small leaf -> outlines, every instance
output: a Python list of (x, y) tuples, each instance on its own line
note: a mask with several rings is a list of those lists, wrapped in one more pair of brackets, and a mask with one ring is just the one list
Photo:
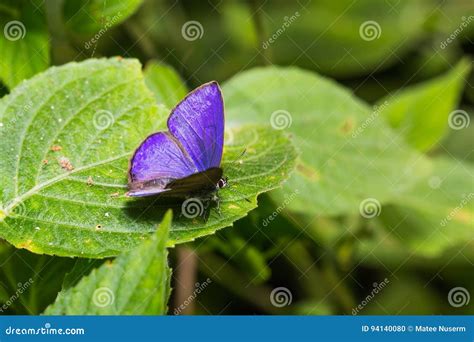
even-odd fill
[(168, 66), (153, 61), (147, 64), (144, 72), (145, 76), (145, 82), (148, 87), (154, 94), (158, 104), (162, 104), (169, 108), (173, 108), (181, 100), (185, 97), (188, 91), (184, 83), (174, 69)]
[(226, 116), (230, 124), (246, 122), (256, 122), (273, 127), (275, 131), (282, 130), (293, 133), (296, 146), (300, 149), (301, 155), (294, 174), (282, 189), (272, 193), (279, 203), (285, 202), (285, 208), (309, 214), (333, 215), (358, 211), (361, 202), (368, 198), (374, 198), (381, 202), (389, 200), (397, 193), (411, 186), (429, 170), (429, 165), (423, 157), (406, 146), (401, 139), (388, 128), (376, 111), (372, 113), (367, 105), (353, 97), (349, 92), (336, 84), (316, 74), (295, 68), (268, 67), (255, 69), (242, 73), (224, 84), (223, 88), (227, 111)]
[(49, 51), (50, 45), (43, 5), (43, 1), (37, 0), (8, 0), (2, 2), (0, 13), (0, 79), (7, 87), (12, 88), (23, 80), (31, 77), (35, 74), (47, 68), (49, 64)]
[(466, 60), (462, 60), (458, 65), (449, 72), (437, 78), (406, 88), (386, 97), (379, 102), (380, 113), (386, 118), (392, 127), (396, 129), (403, 135), (409, 144), (422, 151), (426, 151), (439, 141), (443, 136), (448, 126), (449, 120), (449, 115), (456, 107), (459, 99), (463, 91), (463, 87), (471, 68), (470, 63)]
[(168, 212), (154, 234), (133, 250), (118, 256), (115, 260), (105, 263), (80, 280), (76, 286), (60, 292), (55, 302), (45, 310), (45, 314), (50, 315), (133, 315), (166, 314), (167, 310), (167, 303), (170, 292), (170, 276), (171, 272), (168, 266), (166, 244), (172, 217), (172, 213)]
[(125, 20), (136, 11), (144, 0), (76, 0), (74, 1), (64, 1), (64, 19), (68, 28), (79, 33), (100, 33), (97, 31), (108, 29), (113, 26), (117, 25)]
[(169, 111), (155, 105), (154, 97), (144, 84), (140, 65), (136, 60), (116, 59), (102, 59), (69, 64), (58, 68), (54, 67), (21, 85), (0, 101), (0, 184), (0, 236), (19, 248), (25, 248), (33, 252), (71, 256), (96, 257), (113, 256), (130, 249), (152, 232), (156, 223), (160, 222), (165, 211), (172, 206), (177, 213), (170, 232), (169, 246), (192, 240), (228, 226), (255, 207), (258, 194), (278, 187), (293, 169), (296, 156), (295, 149), (285, 134), (261, 127), (249, 126), (228, 131), (222, 166), (225, 176), (229, 177), (229, 187), (220, 191), (221, 213), (212, 208), (207, 221), (198, 216), (192, 219), (180, 214), (182, 204), (158, 203), (156, 198), (134, 199), (126, 197), (128, 163), (133, 152), (145, 137), (156, 131), (166, 129), (165, 124)]

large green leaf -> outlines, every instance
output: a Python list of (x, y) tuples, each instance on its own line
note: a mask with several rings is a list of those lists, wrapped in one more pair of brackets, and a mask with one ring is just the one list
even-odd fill
[[(58, 68), (53, 68), (21, 85), (0, 101), (0, 182), (2, 186), (0, 190), (0, 236), (16, 246), (38, 253), (91, 257), (112, 256), (131, 248), (152, 231), (170, 205), (154, 198), (139, 200), (125, 197), (127, 178), (128, 161), (134, 150), (147, 135), (164, 127), (168, 111), (156, 106), (154, 97), (144, 84), (139, 63), (135, 60), (113, 59), (101, 59), (69, 64)], [(228, 131), (222, 167), (229, 180), (229, 187), (221, 191), (221, 212), (212, 209), (207, 220), (177, 215), (170, 232), (169, 245), (189, 241), (230, 225), (256, 206), (256, 195), (279, 186), (293, 168), (296, 155), (293, 145), (283, 133), (253, 126)], [(181, 204), (174, 204), (175, 211), (181, 211)]]
[(382, 225), (375, 228), (373, 240), (364, 241), (360, 250), (361, 256), (372, 252), (381, 259), (392, 258), (397, 254), (408, 251), (410, 256), (416, 255), (433, 258), (441, 254), (444, 250), (457, 247), (461, 251), (469, 244), (474, 244), (474, 193), (473, 189), (474, 167), (470, 164), (441, 158), (434, 160), (434, 167), (431, 175), (417, 184), (409, 191), (394, 199), (395, 204), (385, 208), (380, 217)]
[(111, 27), (117, 25), (125, 20), (136, 11), (138, 7), (142, 4), (143, 0), (77, 0), (73, 1), (64, 1), (64, 19), (68, 28), (75, 32), (84, 33), (94, 33), (102, 35), (101, 31), (106, 31)]
[(0, 36), (0, 80), (11, 89), (13, 87), (22, 81), (47, 68), (49, 64), (49, 49), (50, 45), (42, 1), (38, 0), (8, 0), (1, 3), (0, 8), (0, 29), (2, 30)]
[(349, 92), (336, 84), (315, 74), (294, 68), (269, 67), (256, 69), (245, 72), (231, 79), (223, 87), (227, 108), (227, 118), (230, 123), (257, 122), (293, 133), (296, 145), (301, 151), (301, 157), (297, 165), (295, 173), (285, 185), (283, 190), (271, 193), (278, 195), (278, 199), (285, 202), (285, 207), (305, 213), (336, 214), (358, 211), (360, 203), (366, 198), (374, 198), (380, 202), (390, 200), (395, 194), (408, 188), (428, 171), (429, 165), (423, 157), (406, 146), (400, 137), (392, 133), (379, 116), (377, 110), (372, 113), (367, 105), (353, 97)]
[(184, 98), (187, 93), (186, 87), (180, 77), (174, 69), (168, 66), (153, 61), (147, 64), (144, 72), (146, 85), (153, 92), (158, 104), (163, 104), (168, 108), (173, 108), (180, 100)]
[(133, 315), (156, 314), (166, 314), (168, 298), (170, 293), (170, 279), (171, 271), (168, 266), (166, 245), (169, 231), (171, 225), (172, 215), (170, 210), (164, 217), (156, 232), (147, 240), (133, 250), (119, 256), (111, 262), (107, 262), (86, 276), (75, 286), (60, 292), (55, 302), (45, 310), (45, 314), (52, 315)]
[(449, 72), (444, 75), (417, 85), (405, 88), (381, 100), (380, 105), (382, 115), (387, 119), (391, 126), (398, 130), (405, 136), (407, 142), (418, 149), (423, 151), (428, 149), (440, 140), (447, 129), (449, 120), (454, 120), (449, 118), (450, 113), (456, 108), (459, 99), (462, 93), (464, 84), (471, 68), (471, 63), (466, 60), (462, 60), (458, 65)]

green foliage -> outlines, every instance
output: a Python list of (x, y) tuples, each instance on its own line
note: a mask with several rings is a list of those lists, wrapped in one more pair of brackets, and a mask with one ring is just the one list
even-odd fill
[(173, 108), (178, 102), (184, 98), (188, 91), (180, 77), (174, 69), (168, 66), (152, 61), (147, 64), (144, 73), (146, 86), (152, 91), (155, 96), (157, 103), (163, 104), (168, 108)]
[(414, 86), (408, 87), (401, 90), (379, 101), (381, 115), (385, 116), (390, 125), (405, 136), (406, 141), (411, 145), (420, 150), (424, 151), (429, 149), (441, 139), (446, 131), (450, 113), (456, 108), (466, 79), (471, 69), (471, 63), (467, 60), (462, 60), (456, 67), (446, 74)]
[(375, 198), (381, 202), (389, 200), (394, 197), (396, 193), (408, 188), (427, 173), (430, 166), (424, 157), (409, 149), (401, 139), (390, 130), (376, 112), (372, 114), (367, 105), (354, 97), (346, 90), (332, 82), (316, 74), (293, 68), (268, 67), (244, 72), (225, 83), (223, 89), (227, 106), (227, 120), (232, 124), (247, 122), (254, 122), (278, 128), (292, 133), (296, 144), (301, 152), (295, 173), (280, 191), (273, 192), (279, 204), (298, 189), (298, 194), (289, 201), (287, 208), (308, 214), (332, 215), (357, 212), (361, 201), (367, 198)]
[(0, 36), (0, 81), (10, 88), (12, 88), (23, 80), (31, 77), (35, 74), (47, 68), (49, 64), (49, 51), (50, 45), (43, 5), (43, 1), (35, 0), (9, 0), (1, 2), (0, 8), (0, 27), (2, 30)]
[[(70, 64), (59, 68), (53, 68), (16, 88), (0, 102), (1, 141), (0, 150), (5, 157), (0, 162), (0, 175), (2, 182), (1, 236), (16, 246), (35, 252), (68, 256), (100, 257), (115, 255), (134, 246), (153, 230), (154, 223), (158, 222), (170, 204), (158, 202), (154, 199), (131, 199), (125, 196), (126, 188), (128, 161), (134, 150), (147, 135), (165, 127), (168, 111), (155, 105), (155, 100), (144, 84), (139, 63), (133, 60), (103, 59)], [(222, 166), (230, 180), (230, 188), (221, 191), (221, 214), (213, 209), (207, 221), (198, 217), (191, 219), (179, 214), (171, 229), (169, 245), (189, 241), (230, 225), (256, 206), (256, 196), (260, 193), (275, 188), (286, 178), (293, 167), (296, 154), (292, 145), (283, 133), (256, 127), (243, 127), (229, 132)], [(248, 153), (239, 158), (246, 147)]]
[(463, 249), (472, 241), (474, 216), (474, 195), (472, 191), (472, 181), (474, 173), (473, 165), (442, 158), (434, 160), (434, 167), (431, 175), (418, 183), (409, 191), (398, 196), (394, 201), (396, 205), (383, 208), (380, 218), (383, 224), (374, 228), (375, 238), (364, 245), (362, 254), (373, 250), (384, 259), (389, 258), (398, 251), (406, 251), (410, 253), (428, 257), (436, 257), (446, 250), (458, 246)]
[(101, 29), (104, 30), (119, 24), (125, 20), (136, 11), (138, 7), (142, 4), (143, 0), (77, 0), (73, 1), (64, 1), (64, 19), (68, 28), (73, 31), (87, 34), (98, 33)]
[(153, 235), (134, 249), (121, 255), (112, 261), (106, 262), (100, 267), (94, 270), (88, 275), (82, 278), (76, 286), (60, 292), (54, 304), (48, 307), (44, 314), (52, 315), (137, 315), (166, 314), (168, 298), (170, 294), (170, 281), (171, 271), (168, 266), (166, 244), (172, 220), (172, 215), (171, 211), (164, 216), (163, 220)]

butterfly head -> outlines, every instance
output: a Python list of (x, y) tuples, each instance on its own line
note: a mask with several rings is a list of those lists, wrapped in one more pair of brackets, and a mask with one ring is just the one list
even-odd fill
[(228, 177), (221, 177), (217, 183), (217, 185), (216, 185), (218, 189), (221, 189), (226, 187), (228, 183)]

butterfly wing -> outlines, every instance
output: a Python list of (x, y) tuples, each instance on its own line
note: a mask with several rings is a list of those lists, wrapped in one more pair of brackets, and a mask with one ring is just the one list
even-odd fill
[(200, 173), (212, 167), (219, 167), (221, 162), (223, 148), (224, 128), (224, 105), (221, 91), (217, 82), (211, 82), (201, 86), (190, 93), (173, 109), (168, 120), (168, 128), (172, 135), (177, 138), (187, 152)]
[(144, 196), (156, 194), (171, 190), (165, 187), (174, 180), (186, 177), (199, 171), (188, 154), (174, 136), (167, 132), (158, 132), (147, 137), (138, 148), (132, 158), (130, 163), (129, 176), (129, 196)]

